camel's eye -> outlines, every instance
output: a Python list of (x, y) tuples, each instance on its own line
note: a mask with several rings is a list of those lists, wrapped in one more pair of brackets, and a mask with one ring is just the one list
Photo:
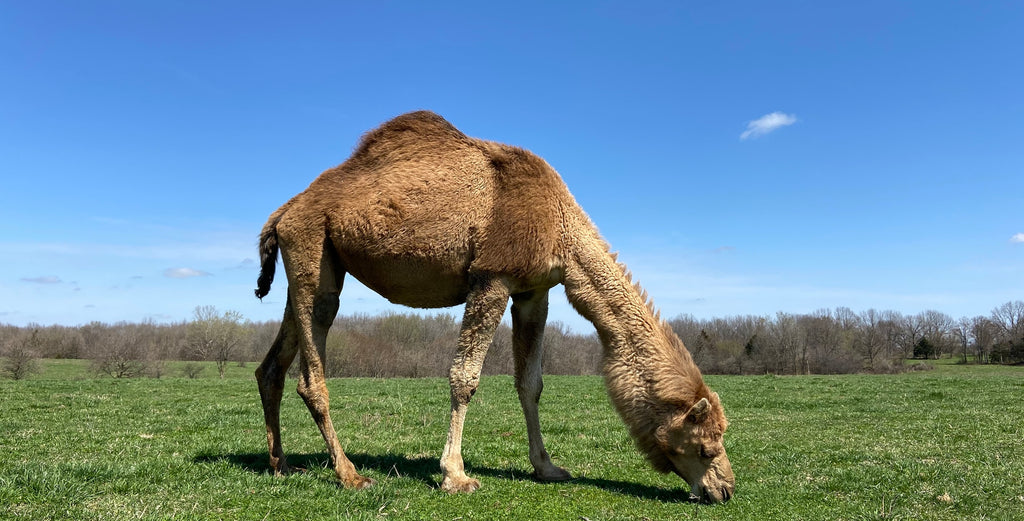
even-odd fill
[(701, 458), (712, 459), (718, 455), (717, 451), (711, 448), (702, 445), (700, 450)]

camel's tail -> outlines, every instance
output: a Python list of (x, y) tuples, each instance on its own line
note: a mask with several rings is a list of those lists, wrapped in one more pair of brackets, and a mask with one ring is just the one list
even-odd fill
[(268, 294), (274, 278), (279, 249), (278, 244), (277, 226), (286, 209), (291, 204), (285, 204), (271, 215), (262, 230), (260, 235), (259, 248), (261, 263), (260, 273), (254, 295), (261, 299)]

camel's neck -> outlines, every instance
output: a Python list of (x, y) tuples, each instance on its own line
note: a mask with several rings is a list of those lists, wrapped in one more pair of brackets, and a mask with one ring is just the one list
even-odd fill
[(634, 399), (641, 388), (652, 392), (658, 381), (665, 380), (692, 382), (694, 386), (703, 385), (699, 370), (676, 336), (664, 326), (648, 304), (646, 298), (609, 253), (602, 240), (596, 239), (596, 231), (594, 240), (581, 240), (574, 245), (567, 261), (564, 281), (567, 297), (577, 311), (594, 324), (604, 347), (604, 373), (614, 400), (616, 392), (613, 388), (632, 388), (630, 399)]
[(657, 320), (641, 295), (615, 260), (604, 248), (602, 244), (595, 245), (581, 244), (566, 264), (565, 287), (567, 298), (580, 314), (593, 323), (604, 346), (606, 359), (628, 357), (630, 346), (641, 346), (650, 344), (658, 328)]

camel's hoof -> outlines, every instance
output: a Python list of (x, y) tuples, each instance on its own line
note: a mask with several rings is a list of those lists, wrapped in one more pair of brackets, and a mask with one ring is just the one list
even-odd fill
[(342, 480), (342, 484), (346, 489), (359, 490), (367, 488), (375, 484), (375, 480), (357, 474), (353, 477)]
[(304, 471), (304, 469), (300, 468), (294, 468), (283, 462), (274, 467), (273, 468), (273, 475), (276, 477), (285, 477), (291, 474)]
[(560, 467), (552, 466), (542, 471), (535, 469), (532, 475), (533, 478), (539, 481), (550, 482), (561, 482), (571, 480), (572, 476), (568, 471)]
[(447, 477), (442, 481), (441, 489), (449, 493), (472, 493), (480, 487), (480, 482), (476, 479), (465, 477), (457, 479)]

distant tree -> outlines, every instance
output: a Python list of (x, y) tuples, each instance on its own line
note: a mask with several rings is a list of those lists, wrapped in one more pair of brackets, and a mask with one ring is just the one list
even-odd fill
[(21, 380), (39, 371), (38, 352), (38, 329), (29, 334), (22, 334), (7, 339), (3, 348), (4, 361), (2, 367), (3, 374), (14, 380)]
[(828, 309), (817, 310), (813, 315), (802, 316), (799, 322), (806, 332), (807, 344), (807, 349), (801, 358), (801, 374), (822, 373), (829, 373), (836, 372), (830, 369), (831, 361), (837, 358), (837, 354), (841, 347), (842, 337), (839, 325)]
[(866, 359), (866, 367), (871, 371), (877, 371), (879, 360), (886, 346), (886, 335), (882, 315), (874, 309), (870, 309), (860, 314), (860, 320), (857, 334), (854, 341), (854, 347)]
[(999, 335), (999, 326), (990, 319), (986, 317), (979, 316), (972, 319), (970, 333), (973, 340), (974, 351), (977, 363), (990, 363), (990, 357), (992, 349)]
[(954, 342), (953, 340), (954, 320), (951, 316), (941, 312), (933, 310), (928, 310), (921, 313), (918, 319), (921, 325), (922, 331), (922, 336), (928, 338), (934, 349), (932, 356), (937, 359), (944, 353), (952, 353)]
[(159, 379), (166, 374), (166, 361), (160, 358), (154, 358), (149, 360), (146, 370), (146, 374), (150, 377), (157, 379)]
[(957, 320), (954, 326), (953, 333), (959, 347), (961, 362), (965, 364), (968, 362), (968, 356), (971, 338), (971, 319), (965, 316)]
[[(240, 359), (244, 359), (250, 361), (260, 361), (269, 349), (276, 337), (281, 325), (281, 321), (262, 322), (252, 323), (249, 328), (251, 332), (248, 344), (248, 350), (244, 345), (241, 352)], [(332, 328), (332, 334), (338, 328)]]
[(193, 362), (188, 362), (183, 365), (181, 369), (183, 375), (190, 379), (194, 379), (198, 377), (203, 370), (203, 365)]
[(899, 331), (899, 342), (903, 350), (905, 358), (909, 358), (914, 356), (914, 349), (923, 336), (923, 331), (922, 314), (902, 316)]
[(905, 319), (901, 313), (890, 310), (880, 312), (878, 327), (882, 330), (885, 346), (884, 355), (887, 360), (901, 363), (904, 357), (903, 340), (903, 326)]
[(914, 345), (913, 356), (915, 358), (927, 359), (932, 357), (935, 353), (935, 346), (927, 337), (923, 337)]
[(121, 324), (106, 335), (106, 343), (93, 347), (92, 365), (93, 371), (99, 374), (104, 374), (116, 378), (132, 378), (140, 376), (146, 371), (147, 366), (146, 362), (147, 352), (146, 340), (140, 331), (140, 327), (129, 324)]
[(204, 360), (211, 360), (216, 363), (220, 378), (223, 378), (228, 364), (237, 354), (241, 345), (246, 341), (249, 331), (244, 322), (241, 314), (235, 311), (226, 311), (222, 314), (218, 312), (214, 306), (199, 306), (195, 308), (193, 321), (188, 325), (187, 341), (188, 349), (193, 357)]
[(766, 332), (753, 343), (753, 358), (757, 363), (744, 372), (750, 373), (794, 374), (805, 370), (804, 362), (807, 357), (807, 331), (802, 327), (798, 316), (779, 312), (773, 321), (766, 323), (765, 328)]
[(998, 326), (1001, 331), (1001, 340), (1006, 341), (1024, 337), (1024, 301), (1021, 300), (1008, 302), (999, 306), (991, 311), (991, 320)]
[(992, 348), (990, 356), (993, 362), (1001, 364), (1017, 364), (1024, 363), (1024, 336), (1023, 338), (1006, 340), (996, 343)]
[[(546, 326), (544, 336), (544, 349), (542, 363), (545, 372), (552, 374), (571, 374), (575, 375), (600, 374), (602, 349), (596, 335), (582, 335), (574, 333), (563, 323), (554, 320)], [(511, 330), (508, 337), (511, 343)]]

